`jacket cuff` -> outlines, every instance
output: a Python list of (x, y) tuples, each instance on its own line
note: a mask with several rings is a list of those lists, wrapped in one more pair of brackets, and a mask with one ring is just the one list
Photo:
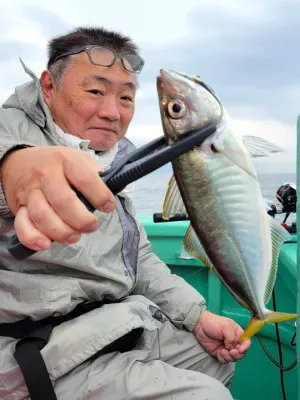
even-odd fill
[(194, 305), (186, 316), (185, 320), (183, 322), (184, 327), (189, 331), (192, 333), (203, 311), (206, 310), (206, 304), (204, 303), (202, 304), (196, 304)]

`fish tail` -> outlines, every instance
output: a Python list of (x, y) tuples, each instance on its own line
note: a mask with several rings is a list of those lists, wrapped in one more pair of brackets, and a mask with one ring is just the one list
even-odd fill
[(275, 323), (287, 321), (293, 319), (298, 318), (298, 314), (291, 314), (280, 312), (268, 311), (264, 319), (260, 319), (256, 317), (253, 317), (250, 321), (243, 333), (239, 339), (239, 343), (241, 343), (245, 340), (250, 338), (258, 332), (259, 332), (262, 327), (266, 324), (271, 322)]

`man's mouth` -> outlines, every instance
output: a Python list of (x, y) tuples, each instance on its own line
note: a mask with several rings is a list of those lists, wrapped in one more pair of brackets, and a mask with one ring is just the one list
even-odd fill
[(89, 129), (98, 130), (105, 131), (105, 132), (117, 134), (117, 129), (111, 127), (101, 126), (94, 126)]

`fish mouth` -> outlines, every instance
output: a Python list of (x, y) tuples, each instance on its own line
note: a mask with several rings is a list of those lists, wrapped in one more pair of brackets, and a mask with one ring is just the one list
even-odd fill
[[(188, 76), (182, 73), (178, 72), (172, 70), (160, 69), (160, 74), (157, 78), (157, 88), (160, 92), (161, 91), (163, 87), (168, 86), (168, 90), (169, 89), (176, 86), (177, 81), (182, 81), (186, 82), (186, 80), (192, 81)], [(174, 90), (174, 95), (175, 93), (175, 88)]]
[(167, 84), (174, 84), (179, 81), (179, 82), (190, 85), (195, 86), (195, 84), (198, 85), (202, 86), (203, 85), (207, 90), (207, 85), (203, 84), (202, 80), (197, 76), (190, 76), (186, 73), (177, 71), (164, 69), (160, 69), (160, 74), (157, 78), (157, 83), (158, 81), (160, 86), (162, 83)]
[(194, 87), (195, 83), (192, 80), (180, 73), (172, 70), (160, 69), (160, 75), (157, 76), (157, 92), (160, 100), (163, 104), (166, 99), (178, 98), (187, 97), (184, 95), (192, 89), (198, 89)]
[(163, 88), (164, 84), (163, 86), (163, 79), (160, 75), (159, 77), (158, 75), (156, 85), (157, 85), (157, 89), (159, 96), (161, 95)]
[[(171, 73), (170, 74), (169, 71), (162, 69), (160, 70), (160, 74), (161, 75), (157, 76), (157, 90), (160, 97), (163, 91), (163, 90), (167, 89), (169, 93), (169, 91), (173, 89), (172, 88), (174, 85), (174, 77), (172, 80)], [(175, 89), (174, 92), (175, 94)]]

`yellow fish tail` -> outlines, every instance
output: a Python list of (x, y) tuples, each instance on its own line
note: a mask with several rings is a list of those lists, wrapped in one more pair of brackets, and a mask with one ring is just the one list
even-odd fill
[(250, 321), (243, 333), (239, 339), (239, 343), (241, 343), (246, 340), (250, 338), (258, 332), (259, 332), (262, 327), (268, 323), (272, 322), (275, 323), (287, 321), (293, 319), (298, 318), (298, 314), (291, 314), (280, 312), (269, 311), (265, 317), (264, 319), (258, 319), (257, 317), (253, 317)]

